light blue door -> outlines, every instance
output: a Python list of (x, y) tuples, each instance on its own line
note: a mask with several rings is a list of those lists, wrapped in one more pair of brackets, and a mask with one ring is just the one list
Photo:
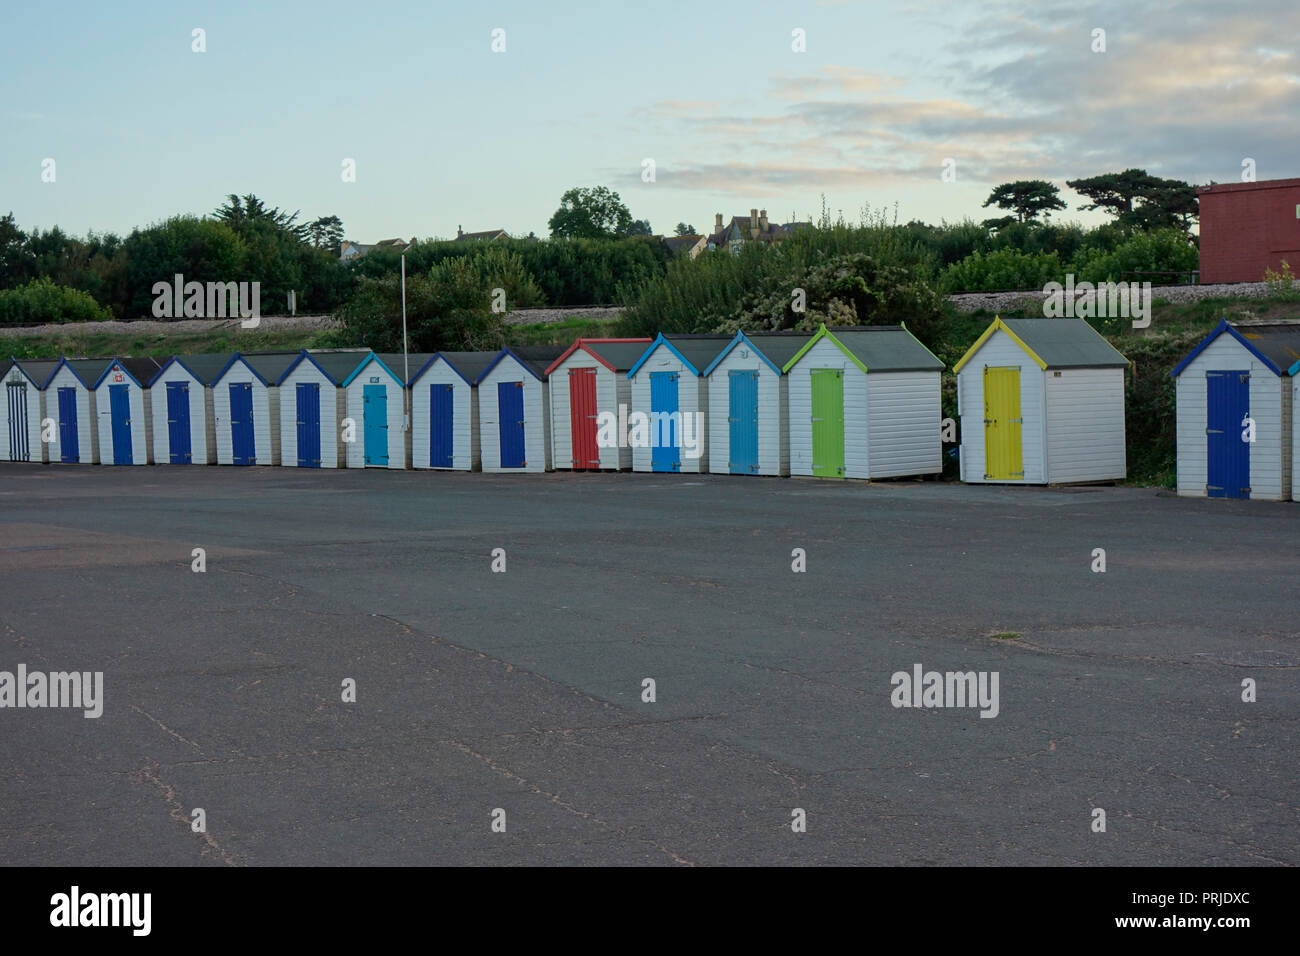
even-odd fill
[(370, 466), (386, 467), (389, 463), (388, 438), (387, 387), (381, 385), (365, 385), (363, 389), (363, 418), (365, 465)]
[(651, 395), (651, 411), (650, 438), (652, 445), (652, 470), (656, 472), (680, 472), (680, 421), (678, 391), (679, 374), (670, 372), (650, 373)]
[(731, 370), (729, 376), (729, 472), (733, 474), (758, 474), (758, 372), (754, 370)]

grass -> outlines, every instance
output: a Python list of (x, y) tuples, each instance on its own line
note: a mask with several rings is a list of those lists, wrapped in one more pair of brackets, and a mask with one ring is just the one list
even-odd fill
[(507, 326), (505, 330), (507, 344), (523, 346), (558, 345), (567, 346), (580, 337), (607, 337), (613, 334), (611, 322), (576, 318), (557, 323)]
[(192, 354), (216, 352), (286, 350), (319, 347), (317, 341), (325, 334), (316, 330), (239, 331), (228, 330), (175, 334), (98, 333), (94, 331), (58, 333), (49, 336), (0, 338), (0, 353), (5, 357), (37, 359), (67, 356), (105, 357), (111, 356), (164, 358), (176, 354)]

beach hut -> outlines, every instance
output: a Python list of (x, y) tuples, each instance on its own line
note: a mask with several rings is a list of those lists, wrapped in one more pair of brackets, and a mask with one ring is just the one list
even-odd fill
[(900, 324), (829, 329), (823, 324), (783, 367), (788, 381), (790, 465), (791, 475), (867, 479), (938, 473), (942, 471), (940, 374), (944, 365)]
[(633, 470), (641, 472), (672, 472), (701, 473), (709, 471), (707, 442), (709, 394), (704, 372), (732, 339), (729, 335), (665, 335), (660, 333), (628, 372), (631, 398), (629, 417), (640, 412), (648, 423), (647, 435), (637, 436), (637, 421), (630, 422)]
[(545, 371), (565, 350), (561, 347), (536, 346), (501, 349), (477, 379), (479, 434), (481, 438), (482, 470), (486, 472), (543, 472), (552, 469), (548, 384)]
[(354, 424), (357, 441), (345, 443), (345, 467), (354, 468), (379, 467), (394, 469), (406, 468), (405, 387), (400, 374), (392, 371), (403, 367), (403, 355), (370, 353), (344, 382), (346, 418)]
[(1300, 323), (1267, 322), (1251, 323), (1222, 321), (1171, 373), (1176, 382), (1177, 493), (1182, 496), (1289, 500), (1295, 492), (1295, 377), (1300, 368)]
[(783, 476), (790, 474), (788, 379), (781, 370), (812, 337), (807, 333), (738, 333), (705, 370), (709, 395), (709, 471), (723, 474)]
[(153, 441), (153, 460), (155, 464), (215, 464), (217, 452), (213, 384), (234, 358), (234, 352), (171, 356), (149, 382)]
[(1054, 484), (1122, 480), (1126, 477), (1125, 414), (1125, 372), (1130, 363), (1082, 318), (995, 319), (956, 364), (958, 411), (961, 420), (960, 479), (970, 483)]
[(151, 462), (152, 440), (152, 424), (150, 414), (150, 391), (147, 385), (161, 369), (160, 363), (152, 358), (128, 359), (114, 358), (107, 361), (93, 386), (101, 463), (107, 465), (147, 465)]
[(99, 460), (99, 446), (93, 383), (97, 381), (105, 366), (104, 360), (70, 359), (64, 357), (45, 385), (45, 418), (54, 420), (53, 441), (47, 444), (47, 460), (51, 462), (93, 464)]
[[(632, 462), (631, 449), (618, 433), (621, 408), (625, 414), (631, 402), (631, 387), (626, 374), (653, 341), (648, 338), (588, 338), (576, 340), (547, 370), (552, 438), (552, 466), (556, 469), (589, 470), (631, 468)], [(602, 422), (612, 426), (600, 431)]]
[(308, 351), (304, 350), (284, 374), (279, 384), (281, 464), (288, 467), (335, 468), (342, 466), (344, 456), (339, 453), (343, 438), (342, 423), (347, 416), (343, 384), (371, 354), (369, 350)]
[(278, 465), (280, 461), (280, 438), (278, 384), (290, 365), (298, 359), (300, 352), (260, 352), (256, 353), (236, 353), (213, 381), (213, 416), (218, 464), (239, 465)]
[(4, 404), (0, 411), (4, 418), (0, 432), (0, 460), (34, 462), (48, 462), (46, 445), (41, 441), (42, 421), (46, 415), (44, 408), (44, 386), (60, 363), (56, 361), (24, 360), (20, 361), (10, 359), (1, 376), (4, 384)]
[(480, 447), (477, 379), (500, 353), (494, 351), (472, 352), (447, 352), (435, 353), (419, 366), (411, 377), (412, 429), (412, 466), (417, 469), (476, 470), (480, 469)]

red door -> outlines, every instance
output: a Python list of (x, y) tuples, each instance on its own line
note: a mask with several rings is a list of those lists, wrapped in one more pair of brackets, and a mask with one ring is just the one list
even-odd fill
[(597, 439), (596, 369), (592, 368), (569, 369), (569, 390), (571, 417), (572, 467), (576, 470), (588, 470), (599, 469), (600, 465)]

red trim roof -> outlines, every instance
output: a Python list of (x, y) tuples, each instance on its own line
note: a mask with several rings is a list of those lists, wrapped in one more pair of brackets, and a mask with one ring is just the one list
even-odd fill
[(581, 348), (610, 371), (616, 371), (613, 366), (601, 356), (590, 349), (586, 348), (587, 344), (614, 343), (650, 343), (655, 340), (648, 338), (579, 338), (558, 358), (546, 369), (545, 374), (549, 376), (552, 372), (562, 364), (576, 351)]

